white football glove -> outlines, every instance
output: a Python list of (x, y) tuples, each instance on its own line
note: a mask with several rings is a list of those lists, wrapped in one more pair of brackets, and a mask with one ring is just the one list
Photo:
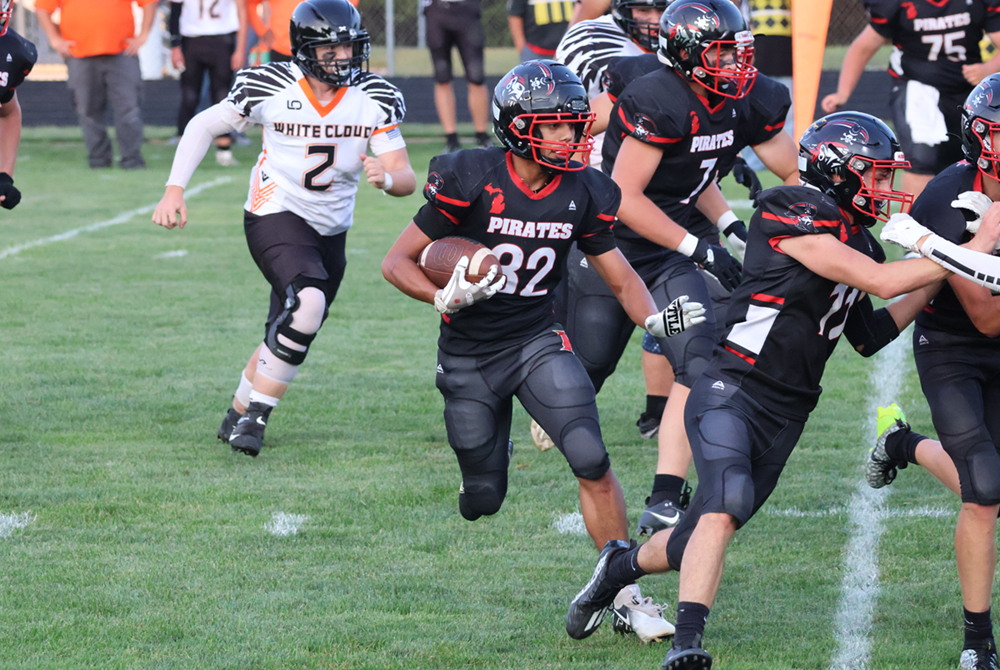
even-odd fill
[(646, 330), (655, 337), (660, 338), (672, 337), (695, 325), (702, 323), (706, 320), (704, 306), (698, 302), (689, 302), (688, 295), (683, 295), (674, 300), (661, 312), (648, 316), (645, 321)]
[(919, 239), (931, 233), (926, 227), (919, 223), (908, 214), (904, 213), (897, 213), (892, 215), (881, 231), (880, 238), (883, 242), (893, 243), (913, 252), (920, 252), (918, 245)]
[(951, 207), (962, 210), (967, 220), (966, 229), (969, 233), (974, 234), (977, 232), (984, 214), (992, 203), (992, 200), (984, 194), (976, 191), (967, 191), (958, 195), (956, 200), (951, 202)]
[(502, 275), (496, 280), (499, 269), (495, 264), (479, 283), (471, 283), (466, 280), (466, 273), (470, 259), (464, 255), (455, 266), (452, 277), (444, 288), (437, 291), (435, 295), (434, 304), (437, 311), (443, 314), (450, 314), (480, 301), (488, 299), (497, 293), (506, 284), (506, 275)]

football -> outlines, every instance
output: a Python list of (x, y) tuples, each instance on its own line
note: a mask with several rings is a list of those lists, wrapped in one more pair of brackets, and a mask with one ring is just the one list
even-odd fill
[(418, 265), (427, 277), (439, 288), (444, 288), (452, 276), (456, 264), (464, 256), (469, 257), (469, 265), (466, 274), (466, 279), (473, 284), (481, 281), (493, 266), (497, 264), (499, 272), (499, 260), (487, 246), (468, 238), (453, 236), (434, 241), (423, 250), (418, 261)]

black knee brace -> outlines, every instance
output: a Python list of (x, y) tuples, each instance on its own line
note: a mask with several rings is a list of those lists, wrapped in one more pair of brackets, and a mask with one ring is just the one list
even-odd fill
[[(265, 342), (267, 347), (280, 359), (292, 365), (301, 365), (305, 359), (308, 351), (308, 347), (315, 338), (316, 334), (304, 334), (292, 328), (293, 314), (300, 304), (297, 294), (297, 287), (293, 284), (286, 287), (286, 297), (283, 310), (274, 320), (268, 329)], [(278, 334), (295, 343), (307, 348), (303, 351), (295, 350), (281, 343), (278, 338)]]

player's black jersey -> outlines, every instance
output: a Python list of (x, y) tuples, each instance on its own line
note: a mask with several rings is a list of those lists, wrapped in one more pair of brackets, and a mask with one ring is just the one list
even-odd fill
[[(618, 61), (606, 79), (616, 88), (625, 84), (613, 107), (602, 151), (602, 171), (611, 174), (624, 138), (630, 136), (663, 151), (661, 161), (643, 193), (680, 226), (688, 227), (690, 214), (698, 197), (719, 175), (729, 173), (742, 147), (764, 143), (782, 131), (791, 101), (787, 88), (770, 78), (760, 75), (747, 97), (740, 99), (721, 98), (715, 107), (694, 92), (682, 77), (661, 64), (650, 73), (628, 82), (628, 76), (637, 75), (653, 64), (656, 57), (641, 56)], [(654, 243), (647, 241), (624, 225), (615, 227), (615, 236), (646, 244), (649, 255), (663, 249)]]
[[(960, 193), (968, 191), (982, 191), (982, 175), (978, 169), (964, 160), (951, 166), (932, 179), (914, 204), (910, 212), (913, 217), (937, 234), (955, 244), (964, 244), (972, 237), (966, 230), (966, 221), (960, 210), (950, 206)], [(940, 292), (917, 318), (918, 325), (934, 330), (971, 337), (987, 337), (975, 327), (949, 284), (945, 283)]]
[(870, 297), (857, 289), (823, 278), (777, 248), (782, 239), (806, 235), (833, 235), (848, 246), (882, 263), (886, 259), (883, 250), (868, 229), (850, 224), (833, 200), (815, 189), (798, 186), (783, 186), (766, 190), (760, 197), (750, 225), (741, 285), (732, 293), (725, 335), (706, 374), (739, 385), (764, 406), (787, 418), (805, 420), (816, 404), (821, 392), (820, 381), (827, 361), (843, 332), (854, 345), (865, 341), (864, 335), (874, 330)]
[(6, 104), (13, 98), (16, 87), (20, 85), (31, 71), (37, 60), (37, 51), (35, 45), (20, 35), (8, 28), (7, 33), (0, 38), (0, 104)]
[(501, 148), (467, 150), (432, 158), (424, 191), (427, 201), (414, 218), (415, 224), (431, 239), (460, 235), (487, 245), (498, 258), (508, 281), (502, 291), (490, 299), (443, 317), (439, 346), (451, 355), (478, 355), (492, 353), (527, 340), (553, 325), (554, 290), (562, 276), (564, 260), (573, 242), (587, 255), (599, 255), (616, 248), (611, 230), (622, 194), (614, 182), (596, 170), (558, 173), (543, 190), (535, 194), (514, 171), (511, 155)]
[(979, 43), (984, 33), (1000, 32), (1000, 0), (866, 0), (870, 24), (877, 33), (893, 42), (897, 49), (890, 61), (890, 74), (930, 85), (944, 92), (958, 92), (971, 90), (972, 86), (962, 77), (962, 65), (981, 62)]

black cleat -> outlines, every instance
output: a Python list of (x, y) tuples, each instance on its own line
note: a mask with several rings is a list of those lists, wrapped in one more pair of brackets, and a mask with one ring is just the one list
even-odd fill
[(255, 457), (260, 453), (263, 443), (264, 432), (266, 424), (273, 407), (262, 403), (250, 402), (246, 414), (240, 417), (229, 439), (229, 443), (233, 451), (237, 451)]
[(653, 439), (657, 437), (661, 422), (662, 416), (657, 416), (644, 411), (640, 416), (636, 424), (642, 437), (646, 439)]
[(623, 585), (612, 583), (607, 577), (608, 563), (615, 554), (630, 549), (630, 543), (620, 540), (613, 540), (606, 543), (600, 554), (597, 565), (590, 580), (572, 601), (565, 618), (565, 624), (568, 635), (574, 639), (583, 639), (589, 636), (599, 627)]
[(461, 150), (462, 148), (460, 141), (456, 139), (457, 140), (451, 141), (447, 141), (446, 146), (445, 153), (453, 153)]
[(242, 415), (237, 412), (234, 408), (230, 407), (217, 433), (217, 439), (225, 443), (229, 443), (230, 437), (238, 421)]
[(636, 532), (639, 537), (646, 535), (651, 536), (661, 530), (674, 527), (679, 523), (690, 503), (692, 488), (685, 481), (677, 504), (670, 501), (663, 501), (655, 505), (649, 505), (650, 497), (646, 499), (646, 507), (639, 519)]
[(710, 670), (712, 663), (712, 658), (710, 654), (699, 646), (694, 646), (682, 648), (674, 645), (668, 651), (660, 670)]
[(998, 670), (998, 659), (994, 640), (989, 639), (985, 648), (979, 648), (975, 649), (969, 648), (963, 650), (960, 659), (960, 670)]

